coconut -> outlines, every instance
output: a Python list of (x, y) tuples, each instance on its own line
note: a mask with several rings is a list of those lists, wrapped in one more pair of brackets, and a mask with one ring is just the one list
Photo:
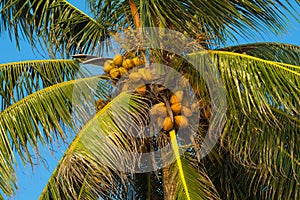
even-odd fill
[(120, 67), (119, 70), (120, 75), (122, 76), (126, 74), (127, 73), (127, 69), (123, 67)]
[(139, 66), (145, 63), (143, 62), (145, 61), (140, 60), (138, 57), (134, 57), (132, 60), (135, 66)]
[(183, 95), (183, 91), (176, 91), (178, 92), (174, 92), (176, 93), (172, 95), (170, 99), (170, 103), (172, 104), (179, 103), (182, 101)]
[(169, 131), (173, 128), (173, 124), (171, 118), (170, 117), (166, 117), (164, 121), (163, 128), (165, 131)]
[(134, 67), (134, 63), (133, 63), (132, 59), (125, 59), (122, 64), (123, 67), (127, 69), (132, 69), (130, 68)]
[(177, 115), (179, 116), (175, 116), (174, 119), (177, 126), (181, 128), (184, 128), (188, 127), (189, 123), (187, 118), (186, 117), (182, 115)]
[(170, 103), (173, 104), (180, 103), (180, 102), (176, 96), (177, 95), (172, 95), (170, 99)]
[(113, 65), (113, 61), (112, 60), (108, 60), (104, 62), (103, 68), (104, 72), (109, 73), (110, 70), (116, 66)]
[(162, 116), (167, 116), (168, 110), (166, 106), (160, 106), (162, 107), (158, 107), (157, 110), (157, 115)]
[(113, 63), (118, 66), (120, 66), (122, 64), (123, 60), (123, 56), (119, 54), (116, 54), (113, 59)]
[(149, 81), (151, 81), (153, 78), (153, 76), (150, 70), (148, 69), (143, 68), (138, 70), (141, 75), (142, 75), (144, 80)]
[(144, 69), (144, 72), (143, 79), (147, 81), (152, 81), (153, 77), (153, 76), (150, 70), (148, 69)]
[(193, 113), (192, 114), (192, 110), (185, 106), (183, 106), (182, 111), (183, 115), (187, 117), (191, 117)]
[(137, 72), (134, 72), (130, 74), (129, 77), (130, 80), (135, 83), (139, 82), (142, 78), (142, 75), (141, 74)]
[(146, 85), (143, 85), (137, 88), (136, 89), (137, 92), (141, 93), (145, 93), (146, 91)]
[(110, 70), (110, 73), (109, 73), (112, 78), (114, 78), (114, 79), (119, 77), (120, 73), (118, 68), (114, 68)]
[(103, 68), (104, 72), (107, 72), (105, 73), (109, 74), (111, 70), (115, 68), (115, 66), (112, 62), (110, 65), (108, 65)]
[(179, 102), (181, 102), (183, 98), (183, 91), (179, 91), (175, 92), (176, 97), (178, 98)]
[(180, 114), (181, 110), (181, 103), (176, 103), (171, 105), (172, 112), (176, 115)]
[(160, 107), (165, 106), (165, 103), (161, 102), (159, 103), (158, 103), (153, 106), (152, 107), (150, 111), (150, 114), (153, 115), (157, 115), (157, 111)]
[(198, 103), (194, 103), (191, 105), (191, 109), (193, 112), (197, 112), (195, 111), (199, 110), (199, 106)]

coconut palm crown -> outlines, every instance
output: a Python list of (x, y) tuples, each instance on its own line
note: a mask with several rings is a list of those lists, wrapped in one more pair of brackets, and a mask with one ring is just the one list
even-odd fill
[[(300, 199), (300, 136), (300, 46), (270, 42), (227, 46), (228, 41), (237, 42), (238, 38), (255, 39), (264, 33), (281, 34), (285, 32), (289, 23), (289, 17), (299, 19), (299, 1), (261, 0), (254, 1), (220, 0), (166, 1), (144, 0), (109, 1), (86, 0), (91, 12), (85, 13), (66, 0), (2, 0), (0, 4), (1, 33), (8, 33), (12, 40), (16, 40), (17, 48), (23, 49), (18, 42), (23, 38), (36, 50), (42, 50), (48, 53), (49, 59), (0, 64), (0, 100), (1, 104), (0, 123), (0, 198), (13, 196), (17, 190), (15, 167), (19, 156), (23, 165), (33, 165), (34, 161), (42, 156), (39, 151), (41, 145), (52, 145), (69, 142), (71, 133), (77, 134), (63, 156), (41, 194), (40, 199), (259, 199)], [(217, 69), (224, 86), (227, 110), (222, 118), (224, 125), (221, 130), (221, 136), (208, 155), (200, 159), (198, 153), (208, 129), (209, 109), (213, 106), (206, 83), (181, 56), (164, 51), (143, 48), (130, 51), (124, 48), (119, 51), (124, 60), (139, 57), (140, 64), (153, 61), (168, 65), (183, 75), (196, 93), (201, 113), (201, 120), (197, 121), (199, 128), (191, 127), (193, 139), (186, 151), (179, 155), (180, 150), (185, 147), (179, 139), (176, 130), (185, 123), (174, 125), (180, 118), (181, 122), (186, 119), (174, 114), (176, 107), (168, 103), (173, 94), (154, 85), (123, 92), (114, 96), (112, 91), (121, 72), (115, 77), (110, 73), (94, 76), (89, 75), (81, 70), (82, 63), (88, 63), (92, 57), (88, 55), (101, 57), (114, 48), (109, 41), (114, 34), (129, 30), (143, 29), (147, 27), (157, 27), (180, 32), (192, 39), (205, 50), (205, 54)], [(169, 143), (176, 158), (174, 162), (157, 170), (137, 173), (133, 170), (125, 172), (111, 165), (104, 164), (122, 156), (108, 147), (113, 145), (130, 152), (150, 152), (163, 147)], [(148, 123), (147, 117), (152, 107), (162, 101), (165, 103), (171, 126), (164, 125), (162, 131), (147, 139), (137, 139), (127, 134), (129, 123), (131, 130), (136, 130)], [(74, 91), (78, 85), (83, 86), (97, 82), (93, 98), (74, 98)], [(74, 106), (77, 102), (81, 102), (89, 108), (95, 108), (96, 112), (86, 116), (86, 107)], [(142, 76), (138, 79), (146, 79), (150, 76)], [(125, 68), (131, 64), (124, 65), (120, 63)], [(184, 114), (189, 115), (186, 108)]]

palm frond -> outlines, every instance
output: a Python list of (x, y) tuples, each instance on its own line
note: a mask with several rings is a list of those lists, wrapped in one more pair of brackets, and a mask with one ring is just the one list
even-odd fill
[[(221, 149), (220, 153), (225, 150), (228, 155), (220, 162), (225, 164), (219, 168), (214, 165), (212, 167), (224, 171), (221, 173), (217, 170), (218, 176), (213, 182), (217, 188), (227, 188), (223, 191), (220, 191), (221, 198), (228, 199), (254, 199), (258, 198), (275, 199), (282, 199), (284, 194), (293, 194), (299, 197), (299, 168), (298, 163), (300, 156), (300, 149), (295, 144), (299, 143), (300, 120), (299, 109), (300, 103), (299, 99), (300, 67), (298, 66), (266, 60), (248, 55), (223, 51), (209, 51), (208, 54), (212, 57), (212, 62), (218, 68), (226, 90), (227, 102), (227, 117), (226, 122), (220, 142)], [(283, 189), (282, 181), (288, 187)], [(219, 182), (221, 174), (223, 183)], [(247, 184), (243, 185), (244, 179)], [(212, 163), (205, 165), (209, 167)]]
[[(18, 41), (19, 35), (23, 35), (34, 45), (34, 36), (42, 38), (42, 43), (46, 44), (51, 52), (59, 51), (64, 55), (68, 55), (71, 53), (92, 53), (98, 51), (99, 43), (108, 38), (110, 32), (118, 31), (133, 24), (133, 16), (131, 12), (129, 3), (125, 1), (98, 1), (90, 0), (91, 9), (95, 15), (95, 20), (64, 0), (43, 2), (39, 0), (20, 1), (6, 0), (1, 2), (1, 19), (3, 23), (2, 29), (9, 31), (10, 35)], [(199, 0), (195, 1), (178, 1), (160, 2), (153, 0), (147, 0), (145, 1), (134, 1), (141, 17), (140, 22), (142, 27), (162, 27), (175, 29), (186, 33), (198, 41), (205, 41), (210, 40), (214, 43), (225, 43), (228, 37), (235, 38), (235, 33), (247, 37), (252, 37), (250, 33), (254, 31), (258, 33), (268, 31), (275, 33), (279, 33), (285, 30), (287, 24), (285, 15), (283, 14), (282, 9), (288, 11), (291, 15), (296, 12), (287, 0), (286, 4), (278, 0), (271, 2), (266, 0), (238, 2), (234, 0), (226, 1), (214, 1), (204, 2)], [(107, 47), (108, 44), (102, 44), (100, 48)]]
[[(57, 84), (38, 91), (15, 103), (0, 113), (0, 146), (1, 150), (0, 159), (2, 168), (1, 169), (1, 177), (6, 177), (5, 184), (11, 184), (14, 180), (14, 172), (13, 167), (16, 161), (14, 153), (17, 152), (25, 164), (28, 162), (32, 164), (35, 155), (38, 159), (39, 153), (38, 146), (40, 142), (43, 144), (48, 143), (48, 144), (59, 139), (65, 140), (67, 136), (67, 130), (75, 132), (77, 131), (81, 121), (86, 121), (91, 117), (86, 115), (86, 110), (84, 111), (78, 106), (73, 105), (73, 102), (80, 102), (78, 95), (80, 96), (78, 88), (75, 95), (73, 89), (77, 87), (82, 87), (87, 84), (99, 82), (97, 92), (103, 96), (107, 96), (107, 88), (109, 87), (109, 83), (105, 82), (105, 78), (92, 77), (88, 78), (70, 81)], [(96, 112), (94, 99), (84, 99), (80, 101), (90, 106), (91, 112)], [(7, 187), (2, 190), (6, 191), (11, 187)], [(73, 114), (77, 114), (75, 120)], [(32, 150), (36, 154), (32, 155)], [(8, 176), (11, 180), (7, 180)]]
[(100, 41), (102, 41), (107, 37), (108, 29), (98, 22), (68, 2), (64, 0), (53, 1), (29, 0), (16, 1), (12, 0), (5, 0), (0, 3), (1, 11), (1, 21), (3, 21), (3, 29), (9, 31), (11, 37), (15, 37), (16, 41), (18, 41), (21, 34), (29, 40), (34, 47), (36, 38), (43, 44), (47, 45), (49, 51), (55, 54), (56, 50), (60, 52), (62, 56), (78, 53), (94, 52)]
[(31, 60), (33, 61), (13, 62), (15, 63), (0, 64), (0, 83), (1, 81), (0, 91), (2, 110), (6, 108), (10, 105), (39, 90), (43, 88), (51, 86), (55, 84), (74, 79), (83, 75), (79, 70), (79, 63), (73, 60)]
[[(239, 156), (239, 159), (233, 158), (231, 152), (226, 149), (217, 147), (221, 150), (218, 154), (220, 161), (214, 160), (209, 160), (205, 159), (204, 164), (206, 166), (208, 174), (216, 188), (218, 189), (221, 199), (272, 199), (293, 199), (298, 198), (300, 193), (298, 185), (299, 185), (299, 166), (293, 166), (293, 161), (288, 156), (284, 155), (283, 151), (279, 151), (274, 156), (269, 153), (263, 153), (271, 159), (274, 159), (273, 164), (269, 163), (268, 164), (256, 165), (243, 163), (243, 158)], [(261, 153), (258, 149), (257, 154)], [(280, 168), (280, 171), (276, 170)]]
[[(219, 51), (211, 51), (212, 61), (219, 69), (227, 92), (228, 101), (230, 108), (233, 112), (238, 111), (244, 113), (246, 117), (250, 113), (259, 117), (260, 118), (264, 116), (272, 116), (271, 106), (272, 107), (283, 110), (288, 113), (299, 117), (299, 102), (300, 98), (299, 94), (300, 74), (300, 67), (286, 64), (281, 64), (274, 62), (265, 60), (247, 55), (229, 52)], [(271, 124), (276, 123), (276, 118), (271, 118), (269, 119), (274, 120)]]
[[(197, 168), (197, 164), (196, 160), (189, 160), (187, 155), (180, 156), (180, 151), (176, 137), (175, 131), (173, 129), (170, 133), (171, 143), (172, 141), (172, 146), (176, 160), (176, 164), (174, 163), (166, 168), (163, 172), (168, 171), (168, 175), (170, 175), (168, 182), (173, 185), (173, 187), (169, 188), (173, 189), (174, 197), (166, 197), (169, 199), (219, 199), (218, 194), (212, 183), (209, 178), (204, 171)], [(173, 183), (178, 183), (175, 186), (175, 188)], [(171, 195), (172, 195), (172, 191), (169, 191)]]
[(295, 45), (278, 43), (267, 42), (263, 42), (261, 43), (245, 44), (236, 46), (226, 47), (218, 50), (228, 51), (245, 54), (260, 58), (262, 59), (288, 64), (299, 66), (300, 64), (299, 53), (300, 55), (300, 47)]
[[(186, 33), (199, 41), (210, 40), (214, 43), (225, 43), (228, 38), (235, 38), (236, 34), (246, 37), (252, 37), (251, 33), (255, 32), (258, 33), (264, 32), (275, 33), (279, 33), (285, 30), (287, 24), (286, 17), (283, 13), (283, 9), (296, 18), (297, 12), (290, 4), (290, 1), (279, 1), (281, 0), (271, 1), (264, 0), (256, 1), (244, 1), (242, 2), (233, 0), (225, 1), (203, 1), (199, 0), (193, 1), (174, 1), (162, 2), (154, 0), (149, 0), (137, 1), (133, 1), (137, 7), (140, 17), (140, 22), (142, 27), (161, 27), (174, 29)], [(132, 14), (126, 12), (129, 8), (129, 2), (121, 3), (121, 1), (112, 2), (110, 1), (89, 0), (90, 6), (93, 13), (97, 16), (105, 16), (102, 21), (111, 21), (110, 18), (115, 17), (112, 13), (117, 7), (116, 16), (123, 16), (119, 19), (125, 20), (123, 13), (126, 13), (127, 21), (133, 19)], [(123, 6), (124, 11), (118, 8)]]
[[(223, 141), (226, 145), (237, 163), (254, 168), (263, 169), (270, 174), (269, 176), (284, 177), (290, 177), (286, 182), (300, 183), (299, 174), (299, 167), (297, 163), (300, 158), (300, 148), (296, 145), (299, 140), (298, 134), (300, 129), (300, 120), (290, 116), (280, 110), (272, 109), (274, 114), (280, 123), (279, 127), (274, 127), (265, 124), (265, 122), (258, 120), (254, 117), (249, 119), (241, 114), (237, 120), (233, 116), (229, 117), (224, 133)], [(268, 176), (262, 176), (261, 179), (268, 177)], [(271, 189), (274, 193), (277, 189)], [(295, 187), (295, 192), (299, 192)], [(276, 182), (276, 179), (272, 181)]]
[(2, 191), (0, 194), (0, 199), (4, 199), (2, 195), (3, 193), (8, 196), (12, 196), (16, 191), (16, 177), (14, 171), (11, 166), (12, 166), (12, 163), (6, 160), (5, 159), (5, 155), (3, 155), (2, 150), (2, 149), (6, 147), (1, 147), (0, 150), (0, 176), (1, 174), (0, 183), (0, 190)]
[[(228, 119), (226, 127), (224, 131), (226, 136), (228, 134), (235, 137), (230, 139), (230, 145), (234, 150), (234, 155), (244, 155), (243, 161), (248, 160), (251, 164), (251, 153), (246, 150), (258, 150), (265, 152), (269, 152), (276, 156), (274, 142), (277, 141), (277, 145), (281, 146), (288, 143), (292, 148), (293, 156), (298, 157), (300, 152), (298, 148), (294, 147), (292, 141), (297, 141), (297, 132), (299, 132), (299, 121), (300, 117), (299, 113), (300, 103), (299, 99), (300, 89), (299, 91), (300, 78), (299, 67), (275, 63), (246, 55), (226, 52), (211, 52), (214, 61), (220, 70), (224, 85), (227, 91), (228, 113)], [(262, 153), (259, 164), (263, 164), (267, 158), (262, 159)], [(254, 147), (246, 147), (254, 144), (259, 145)], [(245, 139), (245, 143), (241, 142)], [(286, 137), (290, 138), (287, 141)]]
[[(69, 147), (49, 181), (39, 199), (59, 199), (60, 197), (78, 199), (80, 195), (92, 195), (92, 199), (101, 197), (105, 199), (123, 199), (122, 194), (127, 192), (122, 183), (126, 178), (127, 174), (122, 172), (115, 166), (127, 159), (117, 151), (124, 148), (129, 150), (130, 148), (124, 137), (129, 129), (124, 128), (133, 122), (131, 120), (133, 113), (140, 112), (145, 106), (141, 98), (135, 95), (121, 93), (97, 113), (82, 129)], [(133, 162), (131, 159), (127, 162)], [(115, 147), (121, 149), (113, 149)], [(130, 111), (125, 108), (131, 109)]]

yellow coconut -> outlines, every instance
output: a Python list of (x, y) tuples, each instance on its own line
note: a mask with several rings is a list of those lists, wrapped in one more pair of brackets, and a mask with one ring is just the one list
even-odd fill
[(167, 116), (168, 112), (168, 110), (166, 106), (162, 106), (157, 109), (157, 114), (160, 116)]
[(110, 73), (109, 73), (112, 78), (114, 78), (114, 79), (119, 77), (120, 73), (118, 68), (114, 68), (110, 70)]
[(179, 91), (175, 92), (176, 97), (178, 98), (179, 102), (181, 102), (183, 98), (183, 91)]
[(149, 69), (145, 69), (145, 73), (146, 77), (145, 75), (145, 80), (149, 81), (153, 80), (153, 75)]
[(188, 127), (189, 123), (187, 118), (186, 117), (182, 115), (177, 115), (179, 116), (175, 116), (174, 119), (177, 126), (181, 128), (184, 128)]
[(112, 62), (110, 65), (108, 65), (103, 68), (104, 72), (107, 72), (105, 73), (109, 74), (111, 70), (115, 68), (115, 66)]
[(132, 69), (130, 68), (134, 67), (134, 63), (133, 63), (132, 59), (125, 59), (122, 64), (123, 67), (127, 69)]
[(122, 65), (123, 60), (123, 56), (119, 54), (116, 54), (113, 59), (113, 63), (118, 66)]
[(152, 107), (150, 111), (150, 114), (153, 115), (157, 115), (157, 110), (162, 107), (165, 106), (165, 103), (161, 102), (159, 103), (158, 103), (153, 106)]
[(163, 128), (165, 131), (169, 131), (173, 128), (173, 124), (171, 118), (170, 117), (166, 117), (164, 121)]
[(176, 95), (173, 94), (170, 99), (170, 103), (173, 104), (180, 103), (180, 102), (176, 96)]
[(192, 114), (192, 110), (185, 106), (183, 106), (182, 109), (182, 114), (187, 117), (191, 117), (193, 113)]
[(178, 92), (174, 92), (176, 93), (172, 95), (170, 99), (170, 103), (172, 104), (179, 103), (182, 101), (183, 95), (183, 91), (176, 91)]
[(191, 106), (192, 113), (193, 112), (195, 112), (199, 110), (199, 106), (198, 103), (193, 103)]
[(145, 61), (140, 60), (138, 57), (134, 57), (132, 60), (135, 66), (139, 66), (145, 63), (143, 62)]
[(153, 76), (150, 70), (148, 69), (142, 68), (137, 71), (142, 75), (143, 79), (147, 81), (151, 81), (153, 78)]
[(119, 70), (120, 75), (122, 76), (126, 74), (127, 73), (127, 69), (123, 67), (120, 67)]
[(113, 61), (112, 60), (108, 60), (104, 62), (103, 68), (104, 72), (109, 73), (110, 70), (116, 66), (113, 65)]
[(142, 75), (141, 74), (137, 72), (134, 72), (129, 75), (129, 79), (134, 83), (138, 82), (142, 79)]
[(146, 91), (146, 85), (143, 85), (137, 88), (136, 89), (137, 92), (141, 93), (145, 93)]
[(181, 110), (181, 103), (174, 103), (176, 104), (172, 104), (171, 107), (172, 112), (176, 115), (180, 114)]

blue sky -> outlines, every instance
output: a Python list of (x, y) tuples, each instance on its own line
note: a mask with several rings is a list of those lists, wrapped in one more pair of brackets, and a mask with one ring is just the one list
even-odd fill
[[(18, 181), (18, 185), (19, 189), (17, 195), (12, 199), (21, 200), (28, 200), (37, 199), (45, 185), (52, 172), (57, 164), (60, 157), (63, 153), (65, 148), (61, 147), (62, 148), (56, 148), (56, 152), (54, 155), (50, 155), (49, 151), (44, 149), (42, 152), (45, 157), (47, 165), (47, 169), (42, 163), (34, 168), (34, 172), (32, 172), (30, 166), (26, 168), (19, 166), (17, 169)], [(0, 34), (0, 63), (2, 63), (38, 59), (43, 59), (43, 55), (39, 55), (39, 54), (32, 51), (30, 46), (26, 42), (21, 42), (21, 51), (18, 51), (15, 45), (15, 43), (10, 41), (6, 34)], [(292, 20), (293, 25), (288, 28), (288, 32), (279, 36), (267, 36), (263, 39), (253, 40), (247, 42), (254, 42), (269, 41), (286, 43), (298, 45), (300, 46), (300, 23), (298, 23), (294, 20)], [(85, 5), (80, 1), (71, 0), (70, 2), (83, 10), (87, 10), (83, 7), (87, 5)], [(239, 43), (248, 43), (244, 40), (240, 40)], [(298, 7), (299, 12), (300, 11), (300, 7)]]

